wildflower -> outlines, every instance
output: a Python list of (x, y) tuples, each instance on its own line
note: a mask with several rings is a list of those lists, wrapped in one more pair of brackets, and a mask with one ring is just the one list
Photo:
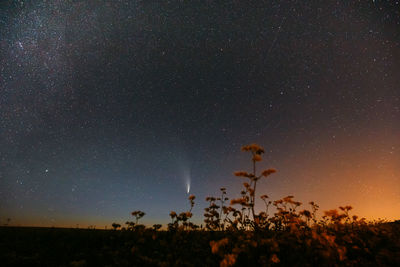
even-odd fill
[(211, 249), (213, 254), (217, 254), (219, 251), (221, 247), (225, 247), (229, 242), (229, 240), (228, 238), (224, 238), (218, 241), (210, 241), (210, 243)]
[(256, 144), (249, 144), (251, 145), (247, 145), (242, 147), (242, 151), (250, 151), (260, 155), (261, 154), (265, 152), (263, 148), (260, 146)]
[(337, 238), (333, 235), (328, 235), (328, 234), (324, 232), (320, 234), (322, 235), (321, 236), (332, 246), (335, 244), (335, 238)]
[(229, 213), (228, 208), (229, 207), (223, 206), (222, 209), (224, 214), (228, 214)]
[(157, 230), (161, 228), (163, 226), (160, 224), (154, 224), (153, 226), (154, 230)]
[(288, 196), (284, 198), (283, 199), (284, 202), (287, 202), (292, 203), (292, 201), (293, 203), (292, 198), (294, 198), (294, 197), (290, 195), (291, 196)]
[(352, 206), (346, 205), (348, 206), (342, 207), (344, 206), (340, 206), (339, 209), (343, 211), (349, 211), (353, 209)]
[(206, 197), (206, 201), (210, 201), (211, 202), (217, 200), (213, 197)]
[(236, 171), (238, 172), (234, 172), (234, 175), (238, 177), (244, 177), (251, 178), (255, 176), (252, 174), (250, 174), (244, 171)]
[(239, 204), (243, 205), (247, 203), (246, 199), (244, 198), (239, 198), (237, 199), (232, 199), (231, 201), (231, 205)]
[(246, 188), (250, 187), (250, 186), (246, 181), (244, 184), (243, 182), (243, 186)]
[(262, 175), (266, 177), (270, 175), (271, 174), (275, 173), (277, 171), (274, 169), (266, 169), (268, 170), (264, 170), (262, 173)]
[(342, 261), (347, 257), (345, 257), (346, 251), (346, 247), (338, 247), (337, 250), (339, 256), (339, 260)]
[(258, 216), (261, 218), (265, 218), (268, 217), (268, 214), (263, 211), (261, 211)]
[(208, 208), (213, 209), (217, 209), (220, 207), (214, 203), (215, 204), (210, 205), (210, 207)]
[(248, 189), (248, 190), (251, 196), (254, 196), (255, 191), (253, 190), (255, 189), (249, 188)]
[(345, 206), (345, 210), (349, 211), (353, 209), (353, 207), (348, 205), (349, 206)]
[(338, 211), (335, 209), (332, 210), (324, 211), (324, 215), (328, 217), (332, 217), (330, 218), (334, 219), (339, 217)]
[(262, 159), (260, 155), (256, 154), (255, 154), (252, 159), (254, 162), (261, 161)]
[(307, 210), (302, 210), (304, 211), (300, 211), (300, 215), (302, 215), (306, 217), (307, 218), (311, 218), (311, 212)]
[(303, 203), (296, 201), (295, 201), (292, 203), (296, 206), (299, 206)]
[(236, 209), (232, 207), (228, 206), (230, 207), (227, 207), (227, 211), (230, 212), (236, 212)]
[(225, 256), (223, 260), (220, 264), (221, 267), (225, 267), (232, 266), (236, 263), (237, 255), (235, 254), (229, 254), (225, 255)]
[(112, 223), (112, 226), (114, 230), (116, 230), (121, 227), (121, 225), (117, 223)]
[(273, 254), (271, 258), (271, 261), (274, 263), (279, 263), (280, 261), (277, 255), (275, 254)]
[(195, 199), (195, 195), (190, 195), (188, 199), (192, 201)]
[(135, 211), (130, 214), (133, 216), (134, 216), (138, 215), (140, 211)]
[(241, 171), (234, 172), (234, 175), (237, 176), (243, 176), (247, 175), (247, 172), (242, 171)]
[(132, 216), (136, 217), (136, 224), (137, 224), (139, 219), (143, 217), (145, 214), (145, 212), (138, 210), (139, 211), (135, 211), (131, 213), (132, 215)]
[(250, 151), (250, 147), (248, 146), (244, 146), (240, 149), (243, 151)]
[(262, 195), (260, 198), (263, 200), (268, 199), (266, 198), (270, 198), (266, 195)]
[(173, 218), (177, 217), (177, 215), (175, 211), (171, 211), (170, 213), (170, 217)]

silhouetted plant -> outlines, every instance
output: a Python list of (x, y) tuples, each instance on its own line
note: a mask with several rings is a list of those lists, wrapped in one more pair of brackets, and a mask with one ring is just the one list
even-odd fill
[(173, 231), (177, 229), (178, 227), (177, 215), (175, 211), (171, 211), (169, 215), (170, 216), (172, 221), (168, 225), (168, 229), (171, 231)]
[(252, 145), (243, 146), (242, 151), (250, 152), (252, 156), (252, 172), (250, 173), (244, 171), (240, 171), (234, 172), (235, 176), (242, 177), (249, 179), (249, 183), (243, 183), (245, 190), (241, 192), (242, 198), (231, 201), (232, 205), (236, 204), (240, 204), (242, 207), (242, 212), (251, 211), (253, 221), (251, 222), (248, 214), (243, 214), (245, 227), (247, 227), (250, 225), (256, 228), (258, 227), (260, 220), (255, 212), (257, 182), (263, 177), (267, 177), (277, 171), (274, 169), (267, 169), (261, 172), (261, 174), (257, 175), (256, 168), (256, 163), (262, 160), (261, 154), (264, 154), (264, 149), (260, 146), (256, 144), (250, 144)]
[(126, 229), (129, 230), (134, 230), (135, 224), (135, 222), (129, 221), (125, 222), (126, 226), (127, 224)]
[(195, 195), (190, 195), (188, 198), (190, 204), (190, 208), (189, 211), (183, 212), (182, 212), (178, 214), (174, 211), (170, 211), (170, 215), (172, 222), (168, 224), (168, 228), (170, 231), (174, 231), (178, 229), (182, 230), (186, 230), (191, 229), (193, 230), (198, 228), (199, 227), (189, 221), (192, 216), (193, 216), (192, 212), (191, 212), (194, 206)]
[(221, 207), (215, 203), (217, 199), (213, 197), (207, 197), (206, 199), (209, 203), (209, 207), (205, 208), (204, 219), (206, 229), (209, 230), (219, 230), (220, 228), (220, 214), (217, 210)]
[(116, 230), (121, 227), (121, 225), (117, 223), (112, 223), (112, 226), (114, 230)]
[(154, 223), (153, 228), (156, 232), (158, 230), (163, 226), (161, 224), (155, 224)]
[[(221, 197), (216, 199), (220, 201), (221, 209), (220, 207), (219, 222), (219, 230), (224, 230), (225, 228), (225, 224), (228, 213), (226, 213), (227, 209), (227, 206), (225, 206), (225, 202), (229, 200), (228, 196), (227, 198), (226, 195), (226, 188), (222, 187), (223, 188), (220, 188), (221, 193)], [(223, 218), (223, 216), (225, 213), (225, 218)]]
[(138, 224), (138, 220), (142, 218), (145, 214), (143, 211), (137, 210), (139, 211), (135, 211), (130, 214), (135, 217), (136, 221), (135, 224)]

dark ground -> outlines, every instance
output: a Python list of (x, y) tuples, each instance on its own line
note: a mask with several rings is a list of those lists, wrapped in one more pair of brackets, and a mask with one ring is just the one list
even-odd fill
[[(346, 231), (325, 230), (317, 234), (312, 228), (308, 232), (272, 231), (252, 232), (172, 231), (136, 230), (138, 231), (53, 228), (23, 227), (0, 227), (0, 266), (219, 266), (225, 257), (237, 253), (236, 266), (400, 266), (400, 223), (382, 223), (361, 226), (356, 229), (350, 228)], [(224, 239), (229, 240), (224, 247), (220, 247), (219, 251), (213, 254), (211, 250), (210, 241), (218, 241)], [(272, 261), (274, 255), (280, 259), (276, 262)]]
[[(154, 232), (150, 230), (141, 232), (105, 230), (57, 228), (22, 227), (0, 227), (0, 260), (2, 266), (120, 266), (167, 265), (174, 264), (185, 266), (185, 262), (189, 262), (194, 265), (218, 265), (219, 260), (217, 256), (212, 255), (208, 239), (204, 237), (204, 233), (198, 232), (186, 232), (175, 234), (164, 231)], [(207, 233), (209, 238), (219, 239), (216, 233)], [(197, 238), (196, 235), (202, 235), (202, 238)], [(195, 241), (189, 245), (189, 240)]]

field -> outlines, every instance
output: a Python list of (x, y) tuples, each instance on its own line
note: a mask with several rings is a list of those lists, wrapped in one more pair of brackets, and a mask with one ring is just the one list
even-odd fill
[(176, 234), (165, 231), (155, 232), (151, 230), (139, 231), (125, 231), (82, 229), (49, 228), (13, 227), (0, 227), (0, 255), (2, 266), (119, 266), (162, 265), (162, 263), (184, 265), (189, 263), (198, 266), (203, 264), (214, 265), (218, 264), (218, 257), (211, 254), (211, 250), (208, 243), (208, 239), (217, 238), (218, 233), (187, 232)]
[(382, 223), (359, 226), (336, 233), (331, 232), (307, 230), (303, 232), (283, 231), (240, 232), (214, 231), (157, 231), (153, 229), (119, 230), (69, 229), (55, 228), (0, 227), (0, 258), (3, 266), (221, 266), (228, 266), (232, 263), (239, 266), (335, 266), (400, 266), (400, 223)]

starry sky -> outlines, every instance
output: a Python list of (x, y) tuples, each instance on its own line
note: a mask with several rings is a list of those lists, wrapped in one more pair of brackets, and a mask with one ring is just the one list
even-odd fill
[(5, 0), (0, 2), (0, 224), (10, 217), (13, 225), (62, 226), (103, 226), (130, 220), (130, 211), (141, 210), (147, 213), (141, 222), (148, 224), (169, 222), (168, 212), (189, 210), (187, 188), (197, 196), (193, 219), (201, 224), (206, 196), (219, 194), (219, 187), (226, 187), (230, 198), (238, 197), (243, 181), (233, 175), (234, 171), (251, 169), (250, 156), (239, 150), (244, 144), (257, 143), (267, 150), (258, 169), (275, 168), (279, 171), (257, 185), (258, 194), (268, 194), (273, 201), (291, 194), (304, 203), (314, 200), (325, 210), (348, 204), (353, 205), (355, 214), (371, 219), (400, 219), (400, 1), (297, 1), (188, 1), (90, 0), (19, 1)]

